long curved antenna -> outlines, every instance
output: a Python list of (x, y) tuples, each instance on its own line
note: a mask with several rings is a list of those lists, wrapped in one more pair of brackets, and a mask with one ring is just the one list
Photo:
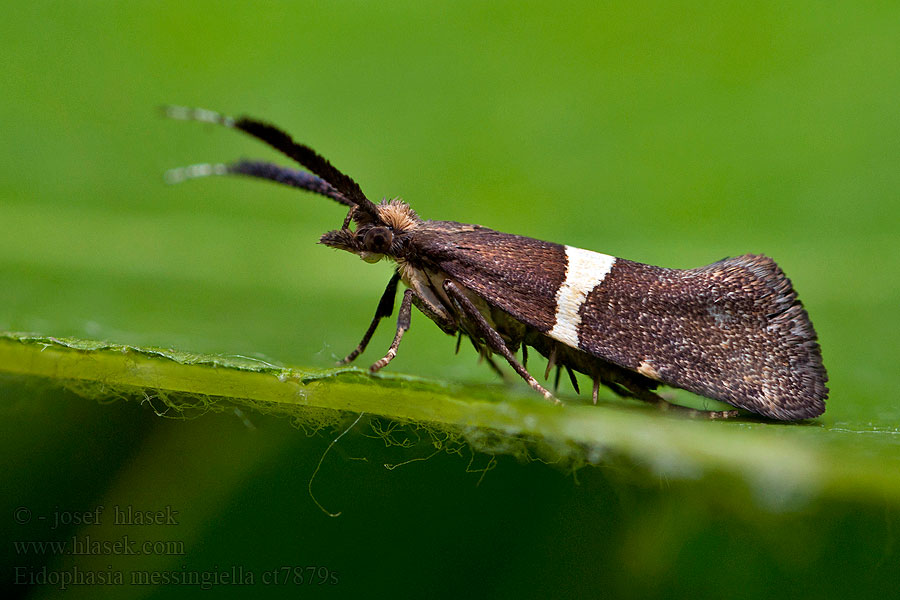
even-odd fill
[(168, 170), (165, 174), (166, 181), (171, 184), (176, 184), (187, 180), (212, 176), (233, 175), (240, 175), (268, 180), (281, 184), (313, 192), (330, 198), (346, 206), (356, 206), (324, 180), (307, 172), (262, 161), (241, 160), (235, 163), (199, 164), (176, 168)]
[[(376, 206), (366, 197), (357, 183), (335, 167), (326, 159), (307, 146), (294, 141), (289, 134), (270, 124), (246, 117), (235, 118), (209, 110), (177, 106), (165, 106), (164, 111), (169, 118), (181, 120), (190, 120), (213, 123), (240, 130), (262, 141), (291, 158), (329, 184), (342, 195), (344, 199), (364, 212), (377, 216)], [(254, 176), (260, 176), (255, 173), (242, 173)]]

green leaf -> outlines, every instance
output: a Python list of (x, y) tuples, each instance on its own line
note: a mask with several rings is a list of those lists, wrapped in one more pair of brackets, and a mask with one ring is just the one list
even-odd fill
[(458, 386), (397, 374), (371, 376), (357, 368), (318, 369), (282, 367), (247, 357), (207, 355), (169, 349), (132, 347), (96, 341), (9, 334), (0, 335), (0, 368), (5, 372), (53, 379), (91, 398), (127, 397), (159, 399), (155, 409), (166, 416), (184, 417), (237, 404), (263, 413), (285, 415), (315, 428), (340, 422), (340, 412), (365, 413), (424, 427), (461, 432), (477, 451), (520, 452), (523, 444), (483, 442), (497, 434), (508, 440), (527, 440), (526, 446), (575, 465), (592, 464), (617, 455), (671, 478), (692, 478), (711, 472), (724, 473), (747, 481), (764, 502), (777, 504), (787, 498), (823, 495), (850, 498), (885, 497), (900, 504), (900, 456), (896, 451), (900, 438), (900, 428), (849, 429), (815, 422), (789, 424), (742, 420), (721, 422), (688, 419), (649, 408), (621, 404), (552, 406), (535, 395), (510, 394), (497, 387)]

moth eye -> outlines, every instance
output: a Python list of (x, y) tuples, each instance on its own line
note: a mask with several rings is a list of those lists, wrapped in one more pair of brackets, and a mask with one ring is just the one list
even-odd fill
[(374, 227), (365, 234), (364, 241), (364, 245), (367, 251), (381, 254), (386, 253), (390, 248), (392, 243), (393, 235), (390, 229), (386, 227)]

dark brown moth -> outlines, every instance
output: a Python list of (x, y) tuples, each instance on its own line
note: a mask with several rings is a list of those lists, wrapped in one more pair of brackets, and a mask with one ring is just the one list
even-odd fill
[[(381, 319), (392, 314), (399, 281), (406, 286), (399, 312), (395, 337), (386, 355), (371, 366), (372, 373), (386, 366), (394, 358), (415, 306), (448, 334), (468, 337), (491, 366), (499, 371), (491, 356), (499, 353), (530, 386), (555, 403), (559, 401), (525, 369), (529, 346), (548, 359), (545, 379), (555, 366), (557, 386), (561, 370), (565, 368), (577, 393), (576, 370), (592, 378), (594, 403), (601, 383), (617, 394), (669, 407), (655, 391), (660, 383), (681, 388), (777, 420), (796, 420), (816, 417), (825, 411), (827, 377), (814, 328), (784, 272), (769, 257), (749, 254), (688, 270), (662, 268), (568, 246), (499, 232), (477, 225), (421, 219), (408, 204), (398, 199), (373, 204), (355, 182), (318, 154), (272, 125), (248, 117), (232, 118), (207, 110), (168, 106), (166, 112), (171, 118), (211, 122), (243, 131), (297, 161), (311, 173), (266, 162), (243, 160), (229, 164), (205, 164), (168, 171), (171, 183), (201, 176), (231, 174), (261, 178), (325, 195), (350, 209), (340, 228), (321, 235), (322, 244), (357, 254), (367, 262), (389, 259), (397, 265), (362, 341), (342, 362), (349, 363), (364, 351)], [(714, 418), (734, 417), (736, 410), (703, 413)], [(514, 355), (521, 348), (521, 363)]]

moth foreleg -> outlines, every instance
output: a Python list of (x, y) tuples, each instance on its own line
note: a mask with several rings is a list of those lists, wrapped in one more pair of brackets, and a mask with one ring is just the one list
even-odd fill
[(484, 339), (490, 349), (503, 356), (518, 374), (534, 389), (542, 394), (547, 399), (557, 404), (562, 404), (551, 393), (540, 385), (537, 381), (516, 359), (498, 332), (492, 328), (472, 302), (452, 280), (446, 279), (443, 283), (443, 289), (460, 307), (468, 320), (474, 325), (476, 334)]
[(451, 314), (442, 307), (431, 303), (415, 293), (412, 301), (417, 308), (430, 319), (437, 324), (440, 329), (449, 335), (453, 335), (459, 333), (459, 328), (458, 324)]
[(389, 281), (377, 307), (375, 315), (370, 325), (356, 349), (354, 350), (337, 364), (347, 364), (351, 362), (360, 354), (365, 350), (369, 342), (382, 318), (390, 316), (392, 314), (395, 301), (396, 292), (400, 276), (396, 271)]
[(403, 336), (410, 326), (412, 301), (414, 296), (414, 291), (408, 288), (405, 292), (398, 315), (397, 328), (395, 337), (387, 353), (384, 357), (372, 364), (369, 370), (373, 373), (381, 369), (391, 362), (395, 357), (397, 353), (397, 349)]

